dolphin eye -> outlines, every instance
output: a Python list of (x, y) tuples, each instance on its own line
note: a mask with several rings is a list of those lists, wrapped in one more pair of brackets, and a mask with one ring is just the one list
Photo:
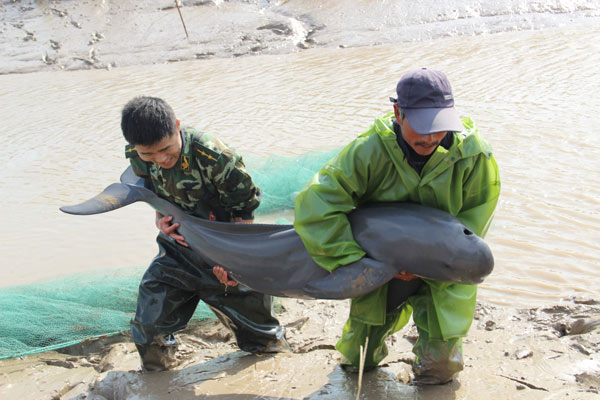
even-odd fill
[(465, 228), (464, 227), (463, 233), (466, 235), (473, 235), (473, 231), (472, 233), (469, 229)]

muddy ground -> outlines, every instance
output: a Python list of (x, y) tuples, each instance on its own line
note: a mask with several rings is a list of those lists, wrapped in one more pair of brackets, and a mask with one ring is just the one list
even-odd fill
[(561, 5), (554, 2), (523, 2), (517, 8), (508, 4), (493, 6), (485, 2), (469, 4), (460, 2), (414, 2), (408, 11), (403, 2), (362, 0), (193, 0), (180, 0), (181, 8), (177, 10), (174, 0), (150, 0), (142, 2), (129, 0), (0, 0), (0, 74), (53, 70), (104, 69), (135, 65), (162, 64), (186, 60), (198, 60), (216, 57), (227, 58), (265, 54), (286, 54), (319, 47), (340, 48), (427, 40), (462, 35), (476, 35), (578, 23), (593, 23), (597, 14), (595, 7)]
[[(352, 35), (343, 40), (339, 37), (339, 20), (332, 16), (333, 11), (316, 2), (280, 1), (182, 1), (179, 11), (172, 0), (134, 1), (67, 0), (59, 1), (1, 0), (0, 8), (0, 73), (18, 73), (51, 70), (105, 69), (134, 65), (163, 64), (172, 62), (220, 57), (236, 57), (261, 54), (283, 54), (320, 46), (328, 47), (371, 44), (372, 40), (360, 41)], [(305, 12), (299, 6), (308, 7), (313, 12)], [(325, 20), (329, 25), (325, 30)]]
[[(180, 346), (179, 358), (181, 362), (176, 369), (166, 372), (141, 373), (136, 348), (127, 335), (101, 339), (64, 349), (16, 359), (0, 361), (0, 398), (9, 399), (265, 399), (355, 399), (358, 389), (358, 375), (339, 368), (339, 353), (333, 350), (348, 312), (348, 301), (335, 301), (282, 299), (277, 311), (280, 320), (287, 328), (287, 337), (293, 352), (270, 355), (253, 355), (238, 350), (229, 332), (217, 322), (198, 322), (179, 334)], [(596, 399), (600, 392), (600, 302), (588, 299), (568, 299), (553, 307), (517, 310), (478, 304), (475, 321), (464, 343), (465, 368), (456, 380), (446, 385), (425, 387), (411, 385), (412, 344), (417, 333), (412, 323), (387, 341), (391, 352), (379, 368), (364, 374), (361, 390), (361, 399), (473, 399), (488, 395), (496, 399)]]

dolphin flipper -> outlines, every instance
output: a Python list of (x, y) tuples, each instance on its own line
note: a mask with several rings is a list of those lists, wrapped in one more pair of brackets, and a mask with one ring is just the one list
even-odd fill
[(76, 205), (60, 207), (60, 210), (66, 213), (77, 215), (89, 215), (102, 213), (114, 210), (128, 205), (138, 201), (143, 200), (144, 195), (130, 185), (119, 183), (113, 183), (104, 189), (104, 191), (92, 198), (82, 203)]

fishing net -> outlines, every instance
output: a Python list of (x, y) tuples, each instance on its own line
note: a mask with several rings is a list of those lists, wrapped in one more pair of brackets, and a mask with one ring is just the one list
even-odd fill
[[(0, 289), (0, 359), (25, 355), (59, 348), (78, 343), (83, 340), (101, 336), (118, 334), (126, 330), (136, 306), (137, 290), (144, 268), (138, 267), (73, 275), (60, 279), (38, 284), (11, 287)], [(198, 306), (197, 316), (208, 317), (209, 310)]]
[[(61, 348), (102, 336), (116, 335), (129, 330), (129, 322), (135, 311), (139, 282), (146, 267), (133, 267), (72, 275), (44, 283), (0, 288), (0, 359), (12, 358)], [(293, 207), (295, 195), (321, 166), (335, 154), (335, 150), (327, 152), (312, 152), (295, 157), (271, 156), (262, 160), (246, 158), (246, 164), (255, 182), (262, 190), (262, 202), (256, 214), (266, 214)], [(216, 317), (202, 301), (198, 307), (193, 318), (198, 320)]]
[(295, 157), (272, 155), (264, 159), (256, 159), (244, 156), (248, 171), (256, 185), (262, 190), (262, 198), (260, 206), (256, 211), (256, 215), (262, 215), (285, 209), (293, 209), (295, 196), (318, 170), (335, 155), (338, 150), (320, 152), (314, 151)]

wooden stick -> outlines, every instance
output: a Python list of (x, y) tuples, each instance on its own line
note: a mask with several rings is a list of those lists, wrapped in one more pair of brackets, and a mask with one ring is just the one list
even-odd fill
[(365, 341), (364, 350), (362, 345), (361, 347), (360, 345), (360, 357), (359, 366), (358, 385), (358, 389), (357, 393), (356, 400), (359, 400), (359, 398), (361, 390), (363, 373), (366, 356), (367, 351), (368, 347), (368, 338), (369, 340), (368, 336)]
[(181, 20), (184, 28), (187, 39), (189, 40), (189, 35), (184, 21), (180, 7), (179, 0), (175, 0), (175, 3)]

